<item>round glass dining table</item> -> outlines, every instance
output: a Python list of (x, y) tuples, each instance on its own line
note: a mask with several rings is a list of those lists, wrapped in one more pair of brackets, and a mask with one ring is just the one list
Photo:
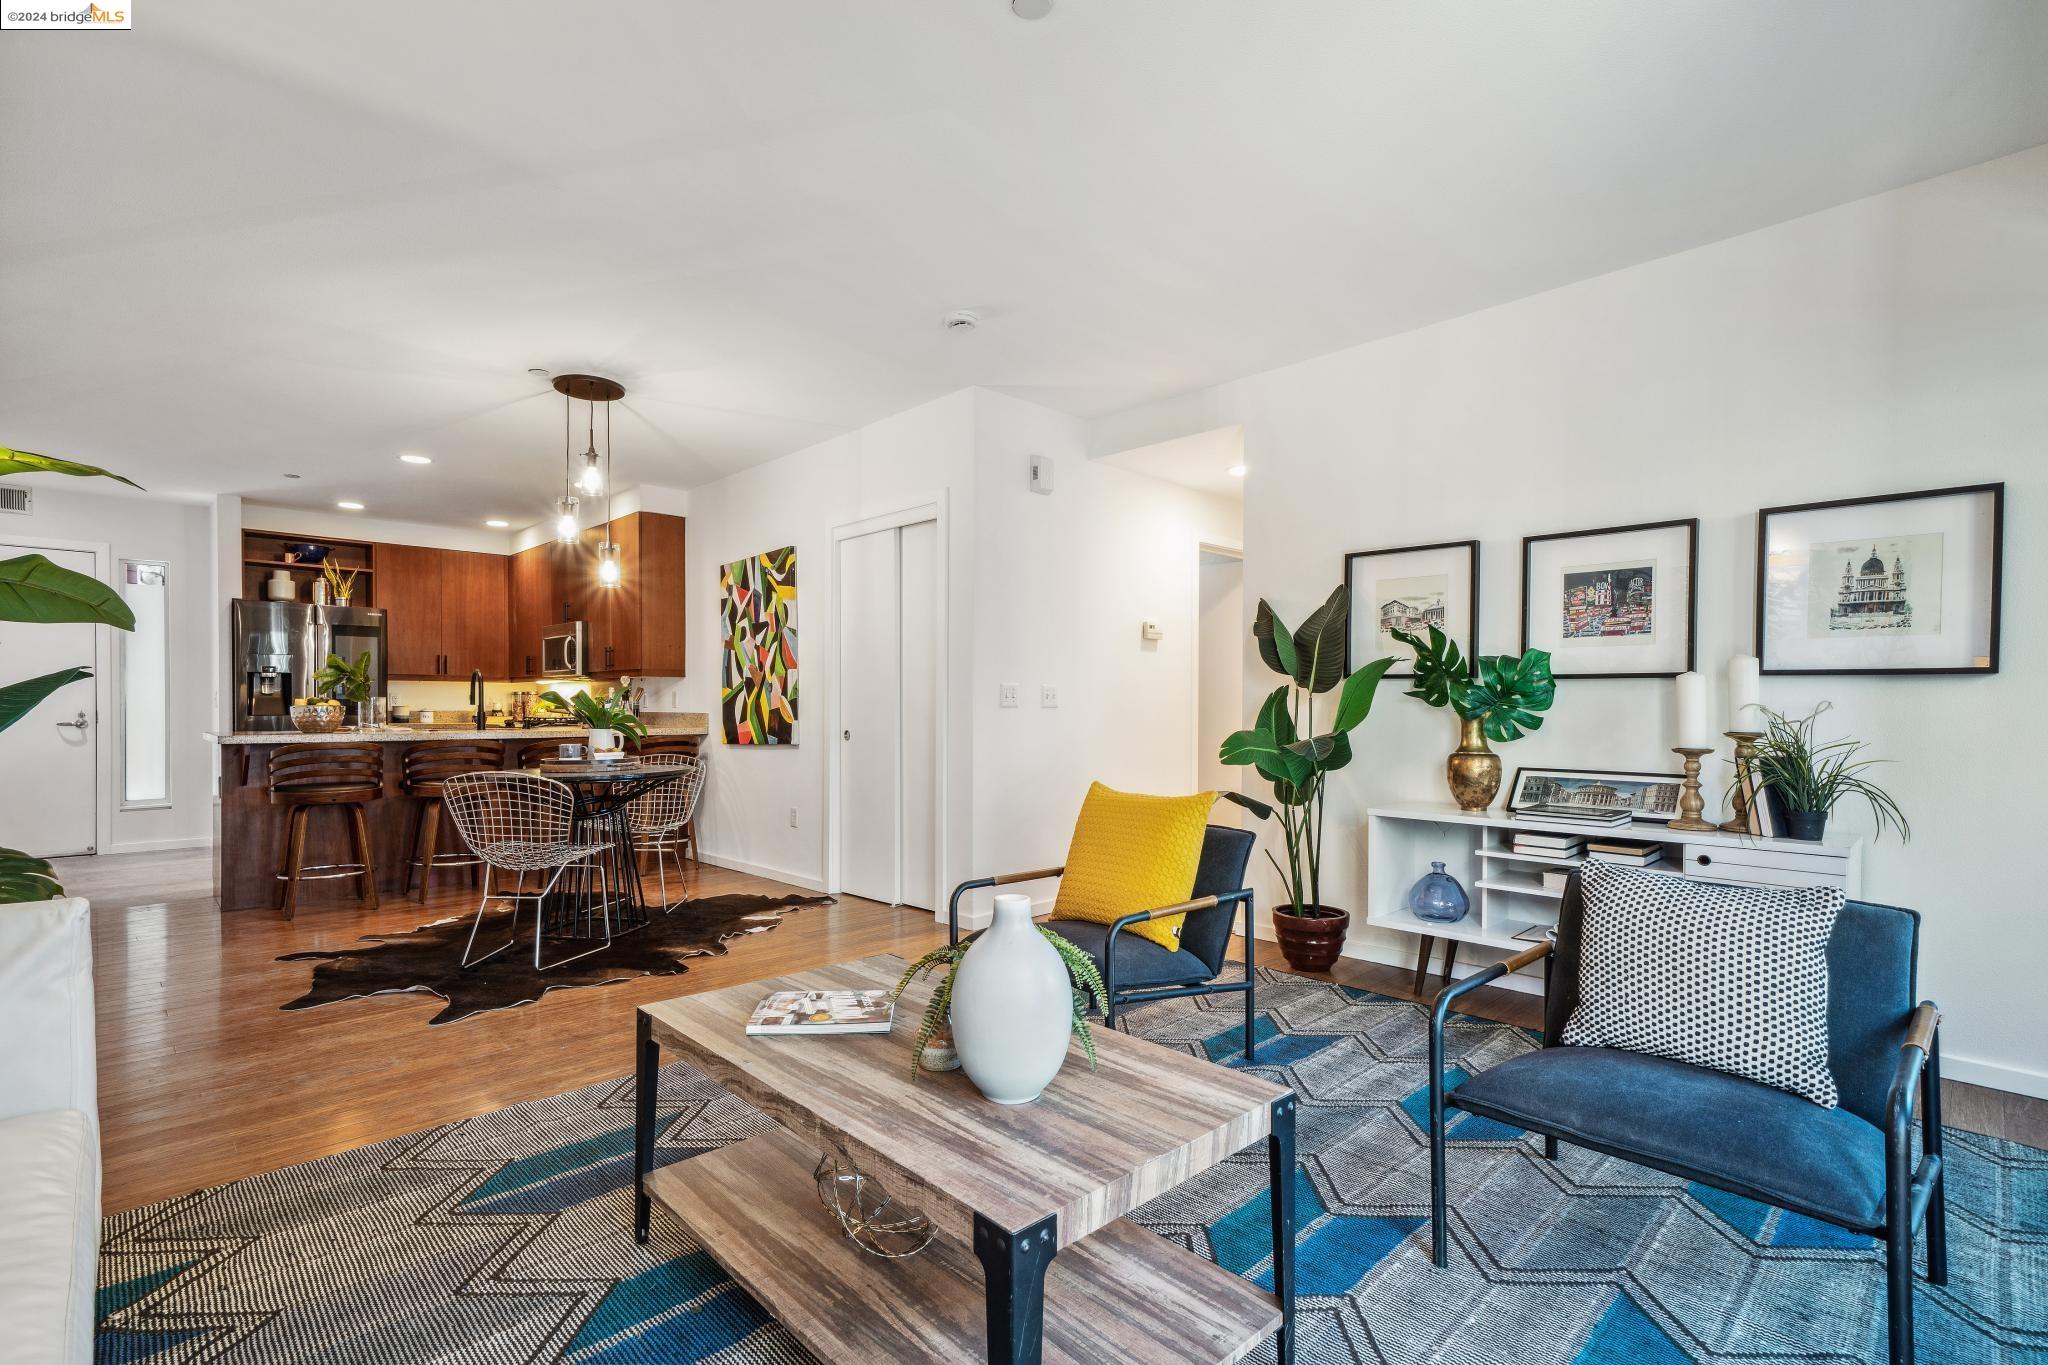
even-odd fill
[(608, 847), (604, 858), (615, 890), (613, 912), (608, 925), (587, 889), (557, 890), (544, 905), (542, 920), (549, 933), (568, 938), (598, 937), (607, 926), (614, 935), (645, 926), (649, 916), (632, 841), (630, 807), (635, 800), (685, 775), (685, 769), (671, 764), (651, 764), (628, 760), (543, 763), (536, 772), (571, 787), (575, 798), (571, 837), (578, 841), (602, 839)]

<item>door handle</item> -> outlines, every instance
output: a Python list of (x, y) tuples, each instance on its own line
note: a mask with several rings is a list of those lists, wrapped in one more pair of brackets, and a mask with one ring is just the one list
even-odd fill
[(80, 710), (75, 720), (63, 722), (56, 722), (55, 725), (60, 728), (74, 728), (82, 731), (88, 728), (89, 724), (85, 711)]

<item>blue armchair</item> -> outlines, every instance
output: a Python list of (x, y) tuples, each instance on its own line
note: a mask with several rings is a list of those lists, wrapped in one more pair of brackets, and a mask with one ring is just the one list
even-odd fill
[[(1206, 830), (1191, 898), (1183, 903), (1132, 912), (1109, 925), (1079, 920), (1049, 920), (1046, 926), (1089, 954), (1102, 974), (1108, 993), (1104, 1022), (1113, 1027), (1118, 1010), (1149, 1001), (1241, 991), (1245, 1001), (1245, 1058), (1254, 1059), (1255, 981), (1251, 891), (1244, 883), (1255, 836), (1244, 829), (1211, 825)], [(949, 943), (960, 942), (958, 908), (962, 896), (969, 891), (1061, 876), (1063, 868), (1049, 868), (978, 879), (956, 886), (949, 901)], [(1130, 924), (1179, 913), (1185, 913), (1178, 951), (1121, 930)], [(1244, 909), (1245, 970), (1242, 980), (1219, 981), (1238, 906)]]
[[(1447, 1265), (1445, 1110), (1449, 1106), (1543, 1135), (1546, 1157), (1555, 1158), (1559, 1139), (1881, 1239), (1887, 1246), (1889, 1359), (1895, 1365), (1913, 1361), (1913, 1240), (1924, 1224), (1929, 1282), (1947, 1283), (1937, 1009), (1929, 1002), (1914, 1003), (1919, 917), (1912, 911), (1851, 900), (1837, 918), (1827, 947), (1830, 1062), (1841, 1104), (1832, 1110), (1773, 1087), (1679, 1061), (1609, 1048), (1562, 1045), (1560, 1037), (1576, 1003), (1583, 905), (1575, 873), (1561, 902), (1556, 943), (1538, 945), (1444, 989), (1436, 998), (1429, 1032), (1432, 1253), (1437, 1267)], [(1461, 996), (1507, 973), (1547, 958), (1543, 1047), (1444, 1088), (1446, 1015)], [(1916, 1113), (1922, 1126), (1921, 1159), (1913, 1162), (1911, 1132)]]

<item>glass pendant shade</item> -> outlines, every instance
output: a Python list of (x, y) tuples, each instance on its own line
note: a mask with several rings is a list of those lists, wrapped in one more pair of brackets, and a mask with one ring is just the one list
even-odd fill
[(585, 495), (596, 497), (604, 491), (604, 483), (600, 458), (594, 449), (585, 452), (581, 457), (583, 467), (576, 483)]
[(597, 573), (599, 585), (606, 587), (617, 587), (621, 582), (621, 565), (618, 546), (608, 541), (600, 546)]
[(565, 496), (557, 499), (556, 539), (564, 543), (573, 543), (579, 538), (580, 532), (577, 516), (579, 501), (575, 496)]

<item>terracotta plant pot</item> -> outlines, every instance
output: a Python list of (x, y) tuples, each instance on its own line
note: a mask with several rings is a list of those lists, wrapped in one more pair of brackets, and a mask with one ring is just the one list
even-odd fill
[(1275, 909), (1272, 920), (1282, 953), (1289, 965), (1300, 971), (1328, 971), (1338, 959), (1350, 922), (1348, 912), (1317, 906), (1324, 914), (1316, 916), (1298, 915)]
[(1461, 720), (1460, 746), (1448, 757), (1446, 769), (1450, 790), (1460, 808), (1467, 811), (1483, 811), (1490, 807), (1498, 792), (1502, 776), (1502, 760), (1490, 749), (1479, 719)]

